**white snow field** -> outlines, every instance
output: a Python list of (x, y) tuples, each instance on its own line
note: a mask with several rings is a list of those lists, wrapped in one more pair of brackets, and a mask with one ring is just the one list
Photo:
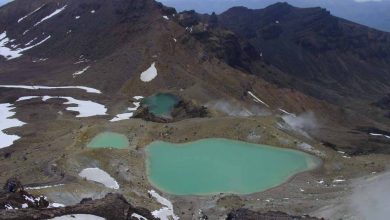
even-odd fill
[(60, 97), (52, 96), (43, 96), (42, 101), (46, 101), (50, 99), (54, 99), (58, 98), (63, 99), (68, 99), (66, 100), (68, 101), (63, 104), (70, 105), (76, 105), (78, 106), (71, 107), (67, 107), (66, 110), (71, 111), (79, 112), (79, 114), (75, 117), (89, 117), (102, 115), (106, 115), (107, 113), (107, 109), (104, 105), (91, 101), (87, 100), (80, 100), (70, 97), (58, 96)]
[(18, 23), (19, 23), (25, 19), (33, 14), (41, 9), (44, 5), (43, 5), (39, 7), (30, 13), (19, 19), (18, 18)]
[(171, 202), (165, 198), (159, 195), (156, 191), (152, 190), (148, 191), (148, 193), (157, 200), (156, 201), (163, 205), (164, 207), (161, 208), (161, 209), (153, 211), (152, 214), (153, 216), (162, 220), (178, 220), (179, 218), (179, 217), (175, 215), (173, 210), (173, 206)]
[(102, 170), (98, 168), (85, 168), (87, 169), (83, 169), (79, 174), (79, 176), (87, 179), (88, 180), (100, 183), (102, 184), (108, 188), (115, 189), (119, 189), (119, 185), (116, 180), (109, 175), (109, 174)]
[(88, 66), (83, 69), (72, 74), (73, 78), (75, 78), (79, 75), (83, 74), (84, 73), (91, 67), (89, 66)]
[(12, 135), (6, 134), (3, 130), (14, 127), (19, 127), (25, 124), (24, 122), (17, 120), (19, 119), (12, 118), (15, 114), (16, 113), (11, 111), (15, 108), (10, 104), (8, 103), (0, 103), (0, 148), (3, 148), (11, 146), (14, 142), (15, 141), (19, 139), (20, 137), (16, 135)]
[(98, 216), (87, 214), (73, 214), (71, 215), (66, 215), (58, 217), (56, 217), (48, 220), (104, 220), (106, 219)]
[(70, 106), (66, 108), (67, 109), (65, 110), (78, 112), (78, 114), (76, 117), (82, 118), (83, 117), (89, 117), (103, 115), (107, 115), (107, 108), (103, 105), (92, 101), (86, 100), (79, 100), (72, 97), (60, 96), (23, 96), (25, 97), (21, 97), (16, 101), (24, 101), (36, 98), (40, 98), (41, 100), (45, 102), (50, 99), (65, 99), (68, 101), (63, 103), (66, 105), (77, 105), (75, 106)]
[(61, 8), (55, 10), (54, 12), (47, 16), (43, 18), (38, 22), (35, 25), (34, 23), (34, 27), (49, 19), (58, 14), (62, 12), (67, 6), (66, 4), (65, 6), (64, 6)]
[(149, 82), (153, 80), (153, 79), (157, 77), (158, 73), (156, 68), (155, 66), (155, 62), (153, 62), (149, 68), (145, 71), (141, 73), (140, 77), (141, 81), (145, 82)]
[(0, 34), (0, 56), (2, 56), (8, 60), (14, 59), (19, 57), (23, 55), (22, 52), (29, 50), (33, 48), (42, 44), (51, 38), (51, 36), (50, 35), (46, 37), (46, 38), (35, 44), (24, 48), (16, 48), (20, 45), (12, 45), (9, 47), (5, 46), (8, 44), (13, 42), (15, 40), (10, 40), (7, 36), (7, 34), (5, 30), (4, 32)]
[(80, 89), (85, 91), (88, 93), (92, 93), (99, 94), (103, 93), (101, 91), (93, 88), (82, 86), (42, 86), (36, 85), (36, 86), (18, 85), (0, 85), (0, 88), (11, 88), (20, 89), (37, 90), (41, 89), (43, 90), (62, 89)]
[[(124, 113), (118, 114), (115, 117), (109, 121), (111, 122), (115, 122), (130, 119), (132, 116), (133, 118), (134, 113), (140, 106), (140, 102), (135, 102), (133, 103), (134, 107), (130, 107), (126, 110), (129, 111)], [(143, 98), (143, 96), (134, 96), (133, 98), (137, 100), (139, 100)]]

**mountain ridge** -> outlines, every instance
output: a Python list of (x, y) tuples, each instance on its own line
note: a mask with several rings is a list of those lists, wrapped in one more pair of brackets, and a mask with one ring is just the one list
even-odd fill
[[(87, 198), (99, 199), (109, 192), (119, 192), (135, 207), (146, 207), (145, 216), (156, 215), (185, 219), (227, 216), (231, 219), (264, 217), (289, 219), (307, 215), (321, 217), (324, 206), (348, 201), (357, 178), (367, 178), (386, 169), (390, 153), (389, 100), (388, 63), (388, 35), (333, 16), (321, 8), (300, 9), (281, 3), (262, 10), (234, 8), (222, 15), (198, 13), (194, 11), (179, 12), (152, 0), (42, 0), (36, 1), (17, 0), (0, 8), (0, 103), (7, 116), (0, 119), (12, 125), (2, 128), (0, 135), (13, 138), (10, 145), (0, 145), (1, 182), (15, 176), (31, 188), (31, 193), (45, 194), (51, 201), (72, 206)], [(185, 143), (216, 137), (301, 151), (313, 155), (323, 163), (317, 169), (298, 174), (280, 185), (266, 191), (243, 196), (221, 193), (208, 196), (176, 196), (165, 193), (149, 181), (147, 145), (154, 142)], [(90, 148), (89, 143), (106, 131), (129, 142), (124, 149)], [(73, 206), (73, 210), (87, 210), (100, 216), (124, 216), (124, 213), (102, 213), (89, 209), (94, 204), (115, 206), (117, 195), (108, 199)], [(150, 111), (157, 93), (174, 100), (170, 112), (157, 115)], [(103, 180), (83, 177), (80, 173), (87, 168), (97, 168), (115, 183), (115, 188), (107, 188)], [(54, 216), (74, 212), (66, 207), (45, 211)], [(29, 216), (39, 211), (11, 210), (17, 216)], [(10, 208), (25, 206), (23, 199)], [(7, 184), (9, 189), (13, 189), (15, 184)], [(5, 197), (4, 207), (9, 204)], [(150, 98), (150, 104), (143, 102)]]
[[(29, 50), (20, 58), (1, 62), (0, 77), (1, 83), (50, 84), (54, 85), (69, 84), (79, 84), (98, 88), (109, 94), (121, 96), (151, 95), (156, 91), (175, 91), (186, 90), (185, 97), (205, 103), (213, 99), (229, 98), (249, 102), (248, 90), (269, 95), (260, 98), (275, 108), (283, 108), (298, 113), (310, 110), (318, 111), (318, 114), (343, 114), (337, 105), (343, 103), (341, 109), (350, 108), (366, 118), (357, 127), (377, 127), (382, 130), (386, 130), (386, 126), (379, 126), (384, 117), (377, 117), (377, 113), (385, 115), (386, 110), (376, 108), (371, 103), (381, 99), (387, 88), (386, 78), (379, 80), (375, 84), (362, 89), (367, 82), (358, 77), (352, 80), (352, 84), (334, 83), (340, 80), (348, 81), (349, 68), (363, 69), (354, 57), (351, 63), (333, 58), (332, 48), (337, 47), (337, 43), (324, 48), (319, 47), (329, 40), (328, 34), (321, 38), (322, 31), (337, 26), (340, 21), (322, 9), (298, 9), (285, 3), (276, 4), (266, 9), (266, 13), (259, 13), (266, 19), (251, 19), (247, 24), (261, 26), (260, 37), (249, 37), (243, 32), (232, 27), (227, 29), (226, 15), (200, 15), (193, 11), (178, 13), (173, 9), (153, 1), (113, 1), (89, 0), (82, 3), (69, 0), (43, 0), (39, 4), (26, 6), (30, 8), (14, 14), (8, 25), (11, 38), (26, 31), (29, 27), (33, 29), (16, 41), (27, 42), (41, 33), (45, 33), (37, 42), (49, 35), (50, 39), (38, 47)], [(309, 28), (308, 34), (301, 35), (310, 46), (297, 44), (291, 26), (296, 16), (300, 18), (298, 27)], [(159, 73), (157, 78), (149, 83), (141, 82), (138, 74), (147, 69), (154, 62)], [(25, 19), (20, 26), (17, 20), (38, 8), (42, 2), (49, 5)], [(0, 17), (7, 15), (2, 11), (13, 10), (22, 0), (18, 0), (0, 9)], [(66, 5), (65, 9), (57, 15), (35, 26), (38, 21)], [(326, 18), (319, 29), (315, 29), (317, 22), (312, 22)], [(373, 64), (366, 62), (370, 72), (377, 72)], [(368, 116), (364, 115), (366, 106), (374, 108)], [(327, 55), (329, 62), (323, 62), (318, 53), (322, 56)], [(351, 127), (350, 121), (345, 121), (343, 126)], [(252, 13), (246, 13), (240, 18), (244, 19)], [(331, 71), (324, 67), (336, 65)], [(344, 70), (332, 73), (335, 68)], [(284, 22), (291, 20), (284, 29)], [(380, 31), (374, 35), (386, 35)], [(302, 53), (294, 53), (297, 47)], [(340, 33), (335, 33), (336, 41)], [(294, 100), (306, 100), (301, 103)], [(306, 33), (304, 28), (299, 33)], [(326, 55), (329, 49), (332, 54)], [(344, 103), (339, 100), (350, 100)], [(237, 8), (246, 11), (250, 9)], [(345, 143), (340, 145), (350, 147)], [(251, 33), (255, 29), (248, 29)], [(354, 95), (357, 90), (360, 94)]]

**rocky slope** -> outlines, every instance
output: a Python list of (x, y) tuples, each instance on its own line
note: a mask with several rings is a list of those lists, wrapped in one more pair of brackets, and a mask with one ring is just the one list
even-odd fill
[[(225, 27), (233, 31), (250, 42), (262, 56), (264, 60), (276, 66), (291, 77), (289, 86), (316, 97), (340, 103), (347, 97), (354, 97), (371, 100), (384, 95), (389, 89), (390, 69), (388, 65), (390, 58), (389, 50), (390, 40), (390, 34), (365, 27), (333, 16), (326, 9), (316, 8), (301, 9), (293, 7), (285, 3), (279, 3), (263, 9), (253, 10), (242, 7), (233, 8), (219, 15), (219, 22)], [(275, 78), (279, 75), (268, 75), (267, 78)]]
[[(14, 134), (20, 136), (12, 144), (0, 149), (1, 181), (17, 176), (53, 201), (74, 205), (84, 198), (100, 199), (110, 192), (122, 193), (125, 198), (138, 206), (152, 210), (169, 209), (151, 197), (149, 191), (154, 188), (147, 179), (144, 148), (153, 141), (160, 140), (178, 143), (214, 137), (221, 137), (302, 150), (316, 155), (324, 159), (324, 165), (317, 170), (295, 177), (289, 182), (268, 192), (245, 196), (218, 195), (207, 197), (170, 197), (177, 213), (182, 219), (194, 218), (202, 208), (209, 218), (221, 217), (238, 208), (248, 208), (261, 211), (278, 210), (301, 216), (328, 203), (329, 199), (345, 195), (349, 182), (332, 182), (341, 178), (353, 178), (384, 170), (390, 152), (388, 136), (390, 129), (386, 115), (388, 67), (387, 34), (362, 27), (331, 16), (321, 9), (297, 9), (284, 4), (278, 4), (260, 12), (236, 7), (222, 15), (200, 15), (193, 11), (179, 13), (152, 0), (36, 0), (16, 0), (0, 8), (0, 101), (8, 116), (3, 121), (20, 124), (2, 129), (0, 135)], [(158, 120), (140, 107), (140, 99), (160, 92), (176, 94), (185, 100), (172, 111), (173, 120)], [(129, 146), (125, 149), (91, 149), (86, 146), (95, 136), (104, 131), (122, 133), (128, 138)], [(79, 173), (83, 168), (100, 168), (117, 181), (120, 189), (112, 189), (80, 177)], [(88, 108), (89, 117), (80, 117), (80, 107), (84, 103)], [(114, 121), (120, 113), (140, 117)], [(100, 213), (88, 212), (102, 216), (113, 214), (128, 217), (125, 213)], [(127, 211), (130, 205), (118, 200)], [(66, 209), (57, 209), (59, 214), (67, 214)], [(89, 86), (67, 88), (54, 86)], [(286, 198), (294, 198), (296, 202), (287, 202)], [(24, 212), (11, 210), (17, 216)], [(70, 206), (77, 210), (84, 206)], [(236, 25), (241, 19), (245, 23)], [(240, 215), (246, 211), (235, 212)]]

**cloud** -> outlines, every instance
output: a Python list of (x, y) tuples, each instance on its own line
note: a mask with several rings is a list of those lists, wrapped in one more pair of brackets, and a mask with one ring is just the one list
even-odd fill
[(365, 180), (362, 180), (356, 183), (353, 190), (353, 193), (350, 199), (350, 213), (355, 216), (357, 220), (373, 219), (378, 220), (385, 220), (389, 219), (390, 213), (390, 172)]
[(295, 115), (283, 115), (282, 117), (285, 122), (294, 129), (298, 130), (311, 131), (315, 130), (317, 128), (318, 124), (317, 120), (313, 112), (306, 112), (297, 116)]
[(209, 102), (205, 105), (207, 108), (222, 112), (230, 116), (246, 117), (255, 116), (267, 116), (271, 114), (270, 112), (257, 106), (251, 106), (247, 108), (241, 105), (243, 104), (239, 103), (232, 103), (228, 101), (222, 100), (216, 100), (218, 101), (213, 101)]

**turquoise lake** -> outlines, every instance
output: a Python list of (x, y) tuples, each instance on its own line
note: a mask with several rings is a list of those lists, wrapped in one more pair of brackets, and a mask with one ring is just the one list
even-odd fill
[(141, 104), (147, 107), (149, 111), (150, 112), (156, 116), (163, 117), (171, 117), (170, 115), (175, 106), (179, 101), (179, 98), (174, 95), (167, 93), (158, 93), (158, 94), (145, 98), (141, 101)]
[(129, 143), (128, 139), (125, 135), (117, 133), (111, 132), (103, 132), (94, 137), (87, 146), (87, 147), (92, 148), (110, 148), (123, 149), (128, 147)]
[(176, 144), (158, 141), (150, 144), (146, 149), (147, 155), (147, 172), (149, 180), (154, 186), (164, 192), (176, 195), (205, 195), (221, 193), (249, 194), (266, 190), (279, 185), (285, 182), (294, 175), (298, 173), (316, 168), (320, 163), (319, 159), (311, 155), (299, 151), (249, 143), (225, 139), (215, 138), (180, 144)]

